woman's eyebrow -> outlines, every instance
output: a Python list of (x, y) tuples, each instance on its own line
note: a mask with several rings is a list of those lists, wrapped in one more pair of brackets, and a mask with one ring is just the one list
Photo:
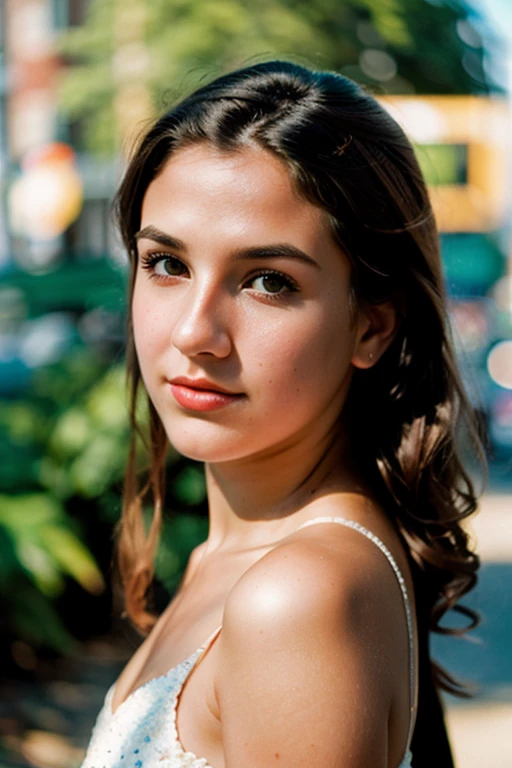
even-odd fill
[(172, 248), (176, 250), (185, 251), (187, 250), (185, 244), (180, 240), (172, 236), (165, 233), (152, 225), (148, 225), (135, 234), (135, 240), (137, 241), (141, 239), (146, 238), (165, 246)]
[[(279, 243), (275, 244), (249, 247), (236, 250), (232, 254), (233, 261), (279, 258), (287, 258), (297, 260), (319, 269), (320, 265), (313, 258), (297, 247), (287, 243)], [(148, 225), (135, 234), (135, 239), (137, 240), (145, 238), (150, 239), (160, 244), (183, 252), (187, 251), (186, 244), (177, 238), (165, 233), (152, 225)]]
[(237, 250), (233, 255), (233, 259), (237, 261), (249, 259), (286, 258), (297, 260), (320, 269), (320, 265), (313, 258), (297, 247), (287, 243), (279, 243), (270, 245), (250, 247)]

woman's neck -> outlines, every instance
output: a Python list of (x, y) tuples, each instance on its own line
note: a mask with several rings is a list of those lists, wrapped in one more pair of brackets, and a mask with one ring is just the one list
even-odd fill
[(307, 516), (299, 514), (315, 499), (331, 491), (362, 492), (363, 483), (351, 461), (346, 439), (338, 434), (336, 438), (329, 435), (320, 440), (307, 440), (288, 445), (271, 453), (233, 462), (206, 465), (206, 476), (209, 506), (210, 527), (206, 549), (208, 553), (224, 551), (231, 552), (260, 546), (284, 537)]

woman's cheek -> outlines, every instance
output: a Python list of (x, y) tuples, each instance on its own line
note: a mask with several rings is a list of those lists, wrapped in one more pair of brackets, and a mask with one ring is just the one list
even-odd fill
[(147, 365), (156, 364), (158, 356), (164, 353), (170, 341), (172, 325), (165, 305), (150, 297), (145, 296), (142, 288), (139, 292), (135, 291), (132, 306), (132, 319), (135, 345), (140, 365)]
[(336, 393), (343, 379), (350, 360), (349, 348), (345, 348), (342, 329), (339, 322), (333, 322), (324, 315), (317, 316), (310, 314), (303, 322), (289, 323), (273, 329), (273, 333), (267, 336), (261, 344), (252, 344), (253, 361), (251, 366), (255, 371), (255, 375), (262, 390), (268, 389), (274, 402), (286, 400), (289, 408), (291, 398), (295, 398), (295, 405), (299, 405), (298, 398), (306, 398), (310, 407), (319, 401)]
[(321, 377), (325, 379), (342, 375), (342, 369), (351, 358), (351, 341), (348, 327), (339, 313), (331, 314), (321, 312), (316, 315), (312, 315), (297, 331), (292, 337), (293, 341), (290, 345), (289, 354), (287, 362), (300, 371), (303, 377), (315, 379)]

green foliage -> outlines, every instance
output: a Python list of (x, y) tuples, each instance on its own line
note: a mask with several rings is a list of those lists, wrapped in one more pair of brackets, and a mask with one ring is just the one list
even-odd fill
[(206, 539), (208, 531), (208, 522), (206, 517), (183, 513), (164, 524), (158, 555), (155, 562), (155, 575), (163, 584), (170, 593), (176, 589), (188, 560), (191, 550), (200, 542)]
[(14, 635), (27, 641), (29, 645), (47, 647), (64, 654), (72, 653), (77, 648), (77, 643), (54, 608), (51, 601), (33, 585), (29, 579), (18, 573), (16, 579), (11, 579), (9, 583), (12, 591), (4, 590), (0, 591), (0, 603), (4, 617), (8, 618), (8, 627)]
[(84, 528), (68, 512), (66, 504), (78, 496), (91, 498), (106, 490), (122, 476), (128, 426), (123, 391), (123, 375), (120, 367), (105, 372), (105, 365), (86, 349), (77, 348), (58, 364), (37, 371), (29, 390), (16, 400), (0, 401), (0, 482), (5, 494), (0, 496), (0, 601), (3, 605), (2, 612), (10, 632), (32, 644), (49, 646), (62, 652), (73, 650), (74, 640), (54, 608), (54, 602), (63, 593), (69, 578), (75, 581), (87, 592), (98, 595), (104, 588), (104, 581), (94, 557), (83, 542)]
[(57, 415), (49, 438), (45, 455), (41, 461), (39, 478), (42, 484), (58, 498), (67, 498), (73, 495), (95, 498), (108, 490), (110, 486), (121, 478), (126, 457), (125, 447), (128, 436), (127, 411), (124, 392), (124, 372), (122, 366), (110, 370), (75, 403)]
[[(9, 632), (33, 645), (49, 646), (60, 652), (72, 652), (75, 642), (66, 624), (66, 616), (59, 617), (54, 605), (71, 578), (90, 594), (99, 594), (105, 587), (94, 553), (98, 542), (85, 534), (99, 521), (108, 523), (110, 530), (119, 517), (121, 488), (129, 436), (129, 429), (124, 364), (107, 367), (91, 350), (81, 347), (75, 349), (58, 363), (37, 371), (29, 389), (16, 400), (0, 401), (0, 482), (5, 494), (0, 494), (0, 609)], [(157, 565), (156, 577), (171, 591), (177, 586), (191, 550), (207, 535), (207, 518), (190, 513), (190, 509), (205, 502), (205, 487), (203, 469), (180, 458), (172, 451), (169, 457), (170, 477), (167, 507), (175, 516), (166, 520)], [(145, 413), (145, 403), (142, 397), (137, 409), (143, 421)], [(78, 517), (69, 512), (77, 506), (86, 513)], [(145, 465), (146, 458), (141, 449), (140, 464)]]
[(198, 505), (205, 499), (206, 493), (205, 479), (203, 469), (195, 465), (187, 464), (174, 480), (173, 485), (173, 493), (175, 498), (180, 502), (187, 505)]
[[(263, 0), (258, 3), (235, 0), (90, 0), (86, 25), (65, 31), (59, 41), (60, 48), (72, 61), (62, 82), (62, 107), (71, 118), (83, 120), (89, 149), (112, 154), (116, 148), (116, 103), (125, 88), (138, 84), (150, 94), (155, 112), (162, 112), (162, 102), (174, 100), (205, 79), (253, 61), (277, 57), (286, 57), (324, 69), (335, 69), (375, 88), (392, 93), (458, 93), (487, 92), (492, 86), (484, 75), (482, 46), (468, 46), (457, 33), (457, 22), (468, 20), (469, 8), (463, 0), (429, 3), (424, 0), (342, 0)], [(117, 109), (126, 109), (126, 101), (119, 101)], [(473, 38), (479, 39), (477, 31), (471, 28)]]
[(12, 496), (0, 495), (0, 577), (2, 602), (8, 603), (7, 613), (14, 631), (32, 643), (48, 645), (61, 651), (70, 650), (73, 646), (73, 640), (51, 605), (51, 600), (61, 594), (64, 588), (66, 576), (73, 578), (88, 592), (99, 593), (104, 589), (103, 578), (92, 556), (78, 537), (76, 528), (61, 504), (47, 494), (36, 493)]
[[(6, 559), (7, 564), (17, 562), (44, 595), (54, 596), (63, 590), (65, 575), (71, 576), (86, 590), (93, 593), (99, 593), (104, 586), (102, 577), (90, 554), (78, 538), (70, 520), (61, 505), (48, 495), (39, 493), (13, 496), (0, 496), (0, 524), (5, 538), (11, 542), (11, 557)], [(5, 576), (9, 578), (9, 564)]]

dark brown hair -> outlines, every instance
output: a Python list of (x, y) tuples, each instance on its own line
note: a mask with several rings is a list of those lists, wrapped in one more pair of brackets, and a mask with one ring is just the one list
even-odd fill
[[(429, 660), (428, 631), (447, 632), (439, 623), (448, 609), (456, 607), (476, 623), (476, 615), (456, 604), (461, 596), (474, 586), (479, 562), (460, 523), (476, 509), (475, 491), (457, 449), (456, 431), (465, 420), (477, 454), (480, 446), (457, 370), (449, 334), (437, 230), (426, 187), (413, 150), (402, 129), (370, 94), (347, 78), (328, 72), (315, 72), (289, 62), (273, 61), (238, 70), (200, 88), (157, 121), (143, 138), (130, 163), (117, 196), (117, 214), (123, 238), (131, 258), (132, 280), (136, 261), (135, 235), (139, 229), (142, 201), (149, 185), (174, 151), (204, 141), (227, 153), (256, 144), (283, 160), (302, 196), (328, 213), (334, 238), (352, 262), (354, 301), (374, 305), (401, 295), (403, 304), (400, 328), (391, 346), (372, 369), (355, 371), (348, 400), (354, 446), (390, 516), (395, 520), (410, 553), (417, 595), (422, 677), (417, 729), (421, 730), (427, 698), (431, 709), (438, 687), (461, 693), (456, 681)], [(153, 577), (153, 562), (162, 517), (163, 475), (167, 440), (159, 418), (150, 402), (150, 470), (148, 484), (140, 490), (135, 480), (134, 449), (132, 444), (118, 544), (120, 570), (125, 590), (127, 612), (138, 626), (147, 631), (156, 619), (146, 608), (146, 596)], [(135, 403), (140, 377), (130, 328), (128, 346), (134, 437), (136, 428)], [(151, 491), (155, 510), (148, 536), (144, 530), (141, 508), (146, 492)], [(418, 749), (427, 754), (424, 739)]]

